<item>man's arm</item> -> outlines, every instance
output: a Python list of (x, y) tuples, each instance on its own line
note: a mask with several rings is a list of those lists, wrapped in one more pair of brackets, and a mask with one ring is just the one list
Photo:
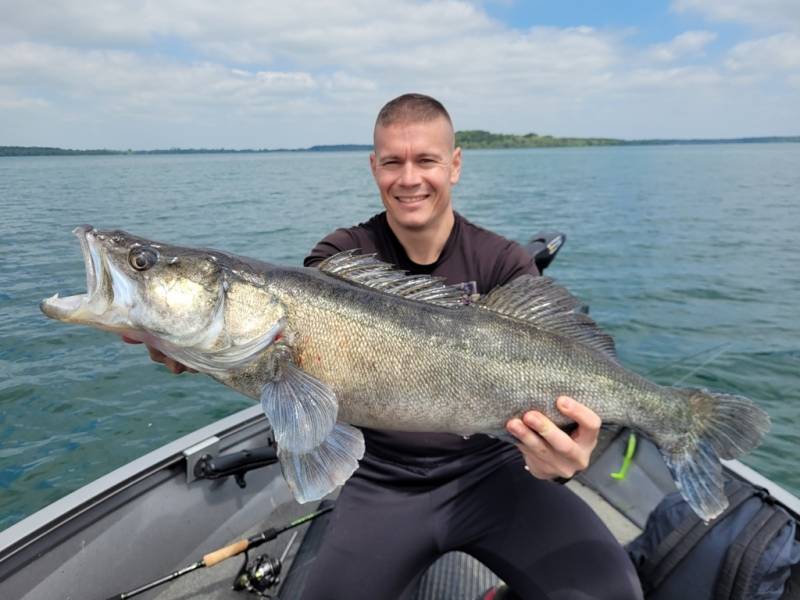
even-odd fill
[(318, 242), (305, 258), (302, 264), (306, 267), (315, 267), (325, 259), (338, 253), (347, 250), (358, 248), (358, 244), (349, 230), (345, 229), (337, 229)]

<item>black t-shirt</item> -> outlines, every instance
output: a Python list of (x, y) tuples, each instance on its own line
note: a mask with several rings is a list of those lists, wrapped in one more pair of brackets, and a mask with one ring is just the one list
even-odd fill
[[(304, 266), (315, 266), (325, 258), (345, 250), (358, 249), (364, 254), (376, 253), (378, 258), (413, 274), (428, 274), (444, 278), (448, 284), (472, 284), (478, 293), (483, 294), (526, 273), (538, 275), (538, 271), (532, 258), (519, 244), (473, 224), (456, 212), (454, 226), (437, 261), (429, 265), (420, 265), (412, 262), (387, 223), (386, 213), (382, 212), (366, 222), (350, 228), (337, 229), (318, 243), (304, 260)], [(438, 433), (413, 433), (363, 428), (366, 444), (366, 452), (377, 457), (400, 462), (435, 463), (483, 449), (499, 442), (479, 434), (466, 439), (456, 434)]]

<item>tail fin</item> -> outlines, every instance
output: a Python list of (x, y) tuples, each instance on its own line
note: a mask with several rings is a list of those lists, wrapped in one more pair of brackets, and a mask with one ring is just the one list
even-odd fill
[(680, 436), (672, 436), (659, 444), (663, 456), (683, 497), (694, 511), (705, 521), (709, 521), (724, 511), (728, 502), (723, 490), (722, 468), (719, 459), (733, 459), (749, 451), (759, 444), (770, 426), (769, 415), (748, 399), (740, 396), (714, 393), (698, 389), (675, 389), (681, 401), (687, 403), (690, 414), (690, 422)]

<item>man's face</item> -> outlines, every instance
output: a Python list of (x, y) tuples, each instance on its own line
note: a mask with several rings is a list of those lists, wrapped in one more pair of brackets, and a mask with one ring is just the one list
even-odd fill
[(419, 230), (437, 223), (451, 212), (451, 187), (459, 180), (461, 164), (461, 148), (453, 149), (453, 129), (445, 118), (438, 118), (432, 121), (400, 123), (376, 127), (374, 139), (375, 151), (370, 157), (370, 163), (391, 226)]

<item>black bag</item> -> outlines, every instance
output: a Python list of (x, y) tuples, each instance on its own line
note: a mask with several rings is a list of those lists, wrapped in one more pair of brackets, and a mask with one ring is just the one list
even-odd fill
[[(800, 597), (798, 586), (800, 550), (794, 518), (763, 489), (738, 480), (731, 480), (724, 486), (730, 505), (723, 514), (708, 524), (701, 521), (677, 493), (668, 495), (655, 509), (648, 518), (644, 532), (627, 546), (627, 550), (638, 571), (647, 600), (783, 600)], [(787, 585), (790, 575), (793, 581)]]

